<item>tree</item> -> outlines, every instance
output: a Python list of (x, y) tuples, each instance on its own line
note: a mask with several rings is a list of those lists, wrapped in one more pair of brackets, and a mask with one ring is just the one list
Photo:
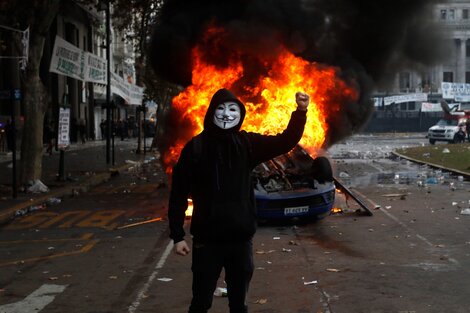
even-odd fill
[(151, 148), (155, 148), (158, 140), (164, 130), (164, 121), (169, 109), (170, 101), (180, 90), (177, 85), (171, 83), (156, 76), (154, 72), (148, 64), (148, 53), (151, 35), (155, 27), (159, 21), (160, 11), (165, 1), (163, 0), (116, 0), (114, 3), (113, 18), (114, 24), (118, 29), (127, 34), (126, 39), (134, 44), (136, 56), (136, 69), (137, 85), (145, 86), (145, 99), (154, 99), (158, 104), (156, 132), (152, 142)]
[[(20, 177), (20, 183), (24, 183), (41, 178), (42, 172), (42, 153), (43, 145), (42, 143), (44, 116), (48, 106), (48, 101), (47, 91), (40, 77), (40, 65), (43, 54), (43, 49), (47, 34), (54, 19), (57, 15), (62, 1), (58, 0), (35, 0), (27, 1), (5, 0), (1, 3), (0, 20), (8, 26), (18, 29), (30, 28), (28, 62), (26, 68), (21, 74), (21, 81), (23, 86), (27, 86), (27, 88), (23, 88), (24, 118), (23, 136), (21, 144)], [(20, 46), (20, 42), (21, 38), (15, 37), (16, 46)]]

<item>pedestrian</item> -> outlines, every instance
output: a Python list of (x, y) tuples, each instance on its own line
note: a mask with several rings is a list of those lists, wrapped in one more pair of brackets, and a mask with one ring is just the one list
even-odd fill
[(274, 157), (288, 152), (298, 143), (303, 133), (309, 101), (309, 95), (300, 92), (296, 93), (297, 110), (292, 113), (288, 126), (281, 134), (274, 136), (263, 135), (239, 130), (245, 117), (245, 108), (242, 102), (231, 92), (226, 89), (220, 89), (213, 95), (204, 119), (204, 130), (185, 145), (177, 162), (173, 169), (173, 173), (168, 215), (170, 230), (170, 237), (174, 242), (174, 252), (179, 255), (187, 255), (191, 251), (184, 238), (185, 232), (183, 228), (188, 201), (190, 195), (194, 206), (190, 229), (193, 238), (192, 251), (193, 295), (188, 313), (206, 313), (212, 305), (213, 294), (222, 269), (224, 267), (230, 313), (247, 313), (246, 296), (253, 271), (252, 238), (256, 230), (256, 212), (251, 177), (251, 173), (255, 166)]
[(100, 125), (101, 136), (101, 140), (104, 140), (106, 138), (106, 134), (107, 120), (102, 119)]
[(470, 117), (467, 117), (465, 125), (466, 129), (467, 141), (470, 142)]
[(44, 129), (44, 138), (47, 146), (46, 151), (47, 154), (52, 155), (52, 149), (54, 145), (55, 134), (54, 127), (52, 124), (53, 123), (47, 122)]
[(78, 120), (78, 130), (80, 134), (80, 139), (83, 145), (84, 144), (86, 143), (87, 136), (86, 135), (86, 123), (85, 119), (82, 119), (82, 118)]

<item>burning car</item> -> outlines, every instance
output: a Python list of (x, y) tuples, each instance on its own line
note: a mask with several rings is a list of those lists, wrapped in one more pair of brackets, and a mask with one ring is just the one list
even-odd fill
[(332, 174), (331, 166), (327, 158), (323, 157), (318, 157), (314, 159), (304, 150), (300, 146), (296, 146), (292, 151), (288, 153), (275, 158), (256, 167), (253, 173), (253, 184), (257, 206), (258, 214), (258, 218), (262, 220), (269, 219), (311, 217), (320, 219), (328, 215), (333, 207), (335, 196), (335, 187)]

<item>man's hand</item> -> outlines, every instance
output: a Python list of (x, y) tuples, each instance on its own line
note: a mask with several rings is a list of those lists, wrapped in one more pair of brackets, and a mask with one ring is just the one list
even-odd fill
[(297, 92), (295, 96), (296, 97), (297, 109), (304, 111), (307, 111), (309, 103), (309, 95), (305, 93), (301, 92)]
[(185, 256), (185, 255), (189, 254), (190, 250), (189, 246), (187, 245), (186, 241), (182, 240), (184, 241), (180, 241), (175, 244), (174, 249), (175, 253), (179, 255)]

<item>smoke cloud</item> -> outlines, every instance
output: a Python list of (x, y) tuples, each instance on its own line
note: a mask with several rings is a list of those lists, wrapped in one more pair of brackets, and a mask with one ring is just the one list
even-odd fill
[(384, 86), (392, 75), (403, 66), (412, 67), (428, 66), (438, 61), (443, 55), (439, 35), (432, 20), (432, 7), (436, 2), (428, 0), (389, 0), (385, 1), (369, 0), (206, 0), (199, 1), (186, 0), (168, 0), (162, 10), (161, 20), (153, 35), (150, 53), (151, 63), (157, 74), (168, 81), (184, 86), (191, 85), (191, 48), (202, 41), (205, 28), (211, 22), (226, 29), (228, 39), (216, 46), (209, 45), (204, 58), (211, 64), (223, 66), (227, 60), (226, 56), (235, 51), (242, 51), (251, 69), (257, 69), (255, 56), (261, 54), (265, 57), (276, 53), (281, 45), (293, 53), (307, 60), (341, 68), (343, 79), (356, 82), (360, 93), (359, 105), (345, 107), (342, 114), (329, 117), (330, 131), (327, 146), (361, 129), (368, 119), (373, 109), (370, 98), (372, 91), (378, 86)]

